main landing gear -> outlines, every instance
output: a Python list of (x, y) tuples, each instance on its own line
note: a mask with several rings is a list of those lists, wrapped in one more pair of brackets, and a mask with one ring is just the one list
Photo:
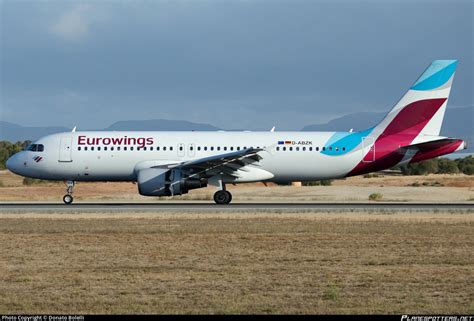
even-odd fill
[(214, 195), (214, 199), (215, 203), (221, 205), (230, 203), (232, 199), (232, 194), (229, 192), (225, 190), (218, 190)]
[(75, 183), (74, 181), (66, 181), (66, 193), (67, 193), (63, 198), (63, 202), (68, 205), (69, 205), (73, 202), (73, 198), (72, 193), (73, 195), (73, 190)]

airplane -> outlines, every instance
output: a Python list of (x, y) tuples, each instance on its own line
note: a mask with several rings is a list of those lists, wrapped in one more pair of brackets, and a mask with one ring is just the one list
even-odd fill
[(257, 182), (278, 182), (307, 181), (343, 178), (388, 169), (399, 164), (415, 163), (468, 148), (462, 139), (439, 136), (458, 60), (434, 60), (378, 125), (362, 131), (334, 132), (270, 131), (266, 132), (211, 132), (109, 131), (76, 131), (54, 134), (41, 138), (7, 160), (6, 166), (11, 172), (27, 177), (50, 180), (61, 180), (66, 182), (66, 194), (63, 198), (64, 204), (72, 204), (75, 182), (92, 181), (129, 181), (136, 182), (139, 194), (146, 196), (171, 196), (185, 194), (189, 191), (210, 185), (218, 188), (213, 197), (216, 204), (230, 204), (233, 195), (225, 188), (230, 184)]

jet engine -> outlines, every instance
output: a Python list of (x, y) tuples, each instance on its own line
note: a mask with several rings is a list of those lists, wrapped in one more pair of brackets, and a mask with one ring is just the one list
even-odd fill
[(146, 196), (168, 196), (186, 194), (189, 190), (208, 186), (207, 185), (207, 179), (190, 178), (186, 178), (184, 172), (179, 169), (153, 168), (138, 170), (137, 177), (138, 189), (140, 194)]

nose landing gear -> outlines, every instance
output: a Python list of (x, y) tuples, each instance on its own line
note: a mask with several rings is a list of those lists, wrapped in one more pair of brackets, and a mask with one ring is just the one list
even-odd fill
[(74, 181), (66, 181), (66, 193), (67, 193), (63, 198), (63, 202), (68, 205), (69, 205), (73, 202), (73, 198), (72, 193), (73, 195), (73, 190), (75, 183)]

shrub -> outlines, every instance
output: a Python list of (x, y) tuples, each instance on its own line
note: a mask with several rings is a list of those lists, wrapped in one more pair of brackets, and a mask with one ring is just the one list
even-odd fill
[(457, 165), (459, 170), (463, 173), (467, 175), (474, 175), (474, 157), (470, 156), (460, 159), (457, 159), (456, 162)]
[(322, 186), (331, 186), (332, 184), (332, 180), (328, 179), (329, 180), (322, 180), (320, 181)]
[(462, 172), (467, 175), (474, 175), (474, 164), (469, 164), (471, 165), (468, 165), (464, 167), (463, 166)]
[(380, 175), (375, 173), (368, 173), (370, 174), (366, 174), (362, 177), (365, 178), (376, 178), (380, 177)]
[(305, 186), (331, 186), (332, 184), (332, 180), (319, 180), (315, 181), (311, 181), (303, 182), (302, 185)]
[(456, 161), (447, 159), (446, 158), (442, 158), (438, 160), (438, 171), (435, 173), (442, 174), (450, 174), (459, 173), (459, 169), (457, 164)]
[(48, 183), (50, 181), (45, 180), (29, 178), (30, 177), (25, 177), (23, 180), (23, 185), (32, 185)]
[(325, 300), (337, 301), (339, 297), (339, 289), (336, 283), (331, 283), (326, 286), (323, 296)]
[(373, 193), (369, 195), (369, 200), (374, 201), (379, 201), (383, 199), (383, 195), (380, 193)]

